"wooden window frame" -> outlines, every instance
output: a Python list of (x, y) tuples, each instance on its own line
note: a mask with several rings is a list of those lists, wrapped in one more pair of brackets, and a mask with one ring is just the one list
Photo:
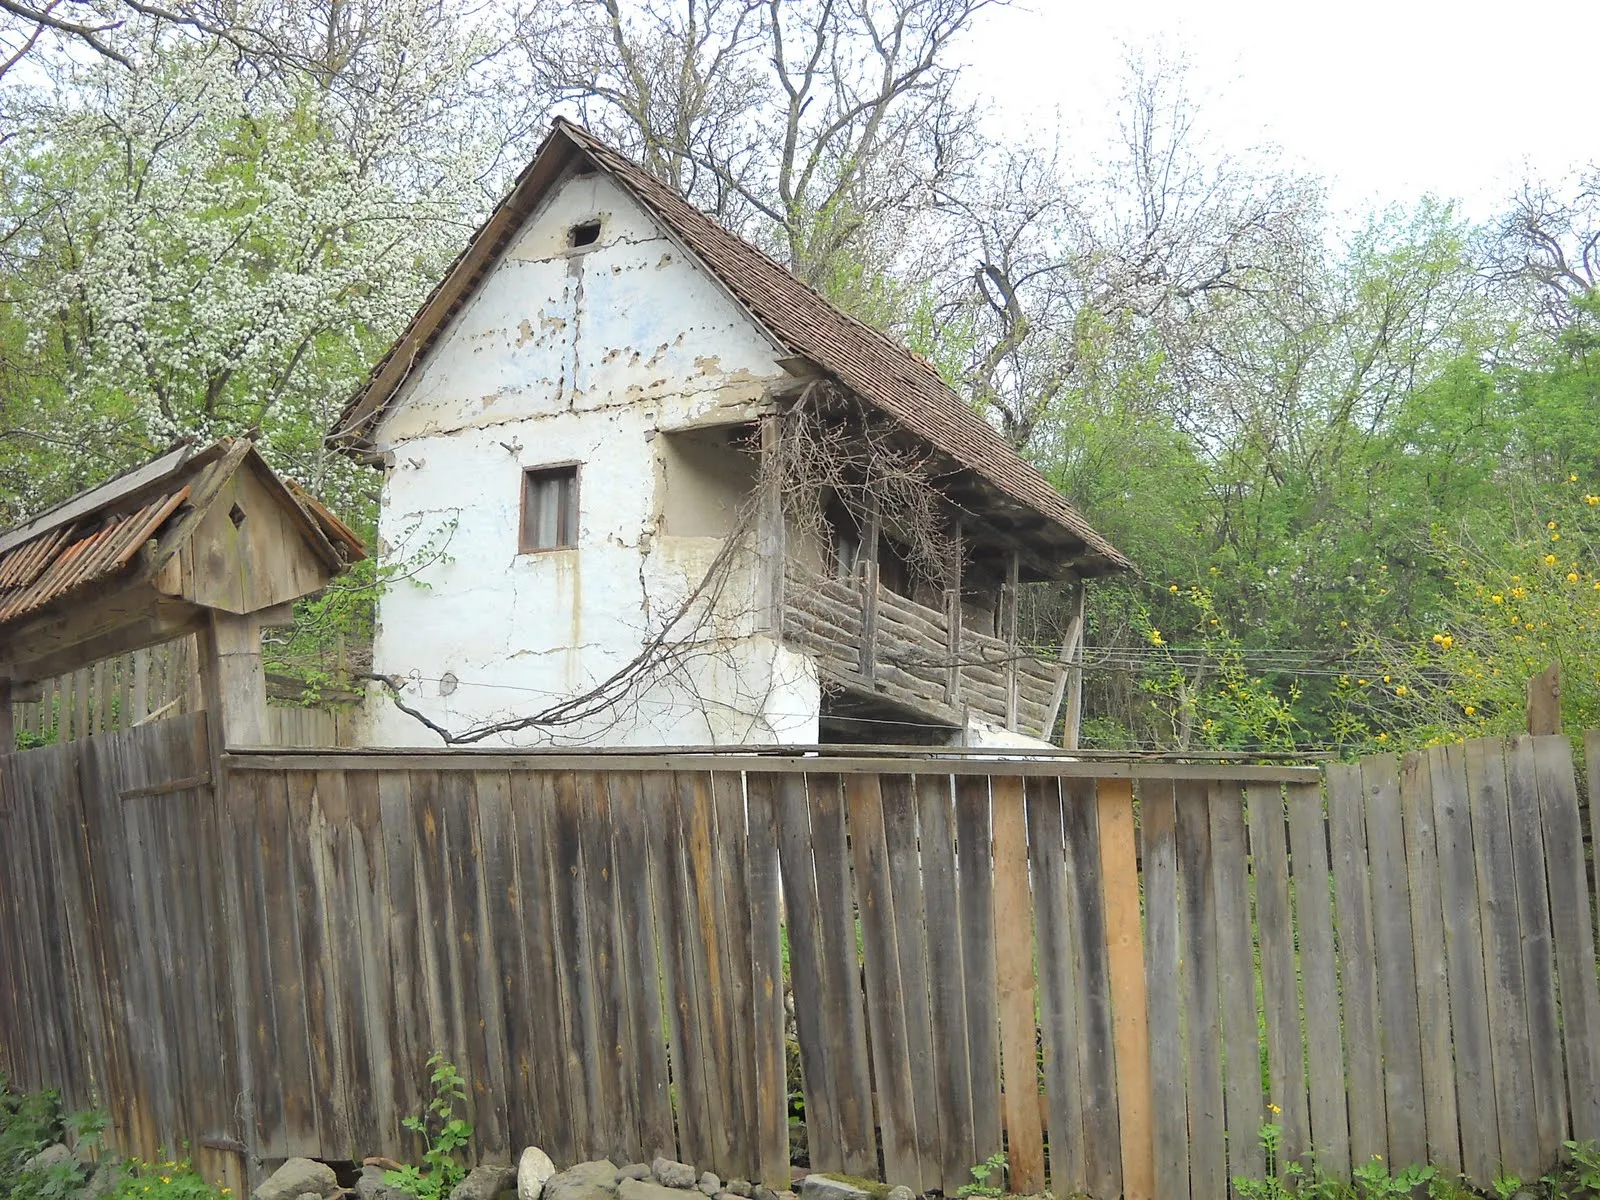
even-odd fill
[[(541, 554), (577, 549), (580, 532), (581, 497), (581, 463), (576, 461), (541, 464), (523, 468), (520, 473), (519, 524), (518, 552), (522, 554)], [(559, 527), (563, 524), (558, 520), (557, 543), (553, 545), (537, 545), (533, 543), (529, 527), (529, 484), (536, 477), (549, 477), (570, 475), (570, 527), (571, 541), (560, 541), (567, 530)]]

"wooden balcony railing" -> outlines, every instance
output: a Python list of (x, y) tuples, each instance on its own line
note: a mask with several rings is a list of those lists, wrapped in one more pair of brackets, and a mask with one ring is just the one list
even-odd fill
[(852, 579), (833, 579), (792, 561), (786, 565), (782, 630), (785, 641), (814, 657), (825, 682), (843, 685), (859, 693), (868, 692), (919, 710), (942, 722), (961, 727), (968, 713), (1016, 732), (1048, 738), (1060, 703), (1059, 665), (1040, 661), (1006, 640), (963, 627), (952, 615), (957, 611), (953, 598), (943, 613), (893, 592), (877, 583), (871, 564)]

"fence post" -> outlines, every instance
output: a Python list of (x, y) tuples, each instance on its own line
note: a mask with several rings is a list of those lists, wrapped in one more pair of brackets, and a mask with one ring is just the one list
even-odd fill
[(1559, 734), (1561, 730), (1560, 687), (1560, 662), (1552, 662), (1544, 671), (1531, 678), (1527, 685), (1527, 728), (1530, 735), (1550, 735)]

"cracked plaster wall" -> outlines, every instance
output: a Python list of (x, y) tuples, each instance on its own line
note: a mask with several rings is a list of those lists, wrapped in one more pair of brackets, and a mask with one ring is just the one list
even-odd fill
[[(695, 535), (676, 536), (661, 518), (669, 452), (661, 431), (742, 418), (781, 371), (777, 350), (719, 287), (606, 176), (568, 177), (553, 190), (403, 389), (374, 439), (391, 460), (383, 488), (380, 534), (386, 552), (402, 558), (451, 523), (444, 558), (387, 590), (380, 603), (374, 669), (412, 680), (407, 700), (453, 731), (529, 713), (589, 688), (634, 658), (646, 634), (702, 576), (722, 543), (694, 522), (677, 522)], [(695, 658), (685, 679), (662, 681), (620, 713), (559, 732), (562, 740), (614, 745), (816, 741), (819, 692), (813, 664), (750, 629), (754, 579), (741, 571), (727, 589), (716, 654)], [(522, 472), (529, 467), (579, 462), (578, 547), (533, 554), (518, 553)], [(375, 690), (367, 707), (366, 745), (427, 745), (437, 739)], [(598, 242), (569, 250), (570, 227), (599, 218)], [(548, 739), (536, 730), (484, 744), (534, 744)]]

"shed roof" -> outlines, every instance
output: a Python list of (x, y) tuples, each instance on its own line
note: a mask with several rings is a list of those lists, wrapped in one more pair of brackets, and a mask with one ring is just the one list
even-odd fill
[(134, 570), (141, 551), (154, 540), (156, 548), (142, 560), (143, 570), (155, 572), (178, 550), (182, 537), (169, 536), (199, 519), (219, 495), (223, 484), (239, 470), (251, 470), (292, 517), (313, 551), (335, 571), (364, 555), (360, 540), (320, 504), (307, 504), (268, 466), (248, 440), (224, 439), (203, 449), (183, 444), (140, 466), (75, 495), (0, 534), (0, 627), (8, 626), (90, 587)]
[(930, 364), (878, 330), (844, 313), (751, 244), (729, 232), (662, 181), (579, 126), (559, 118), (534, 159), (477, 233), (344, 409), (329, 441), (346, 446), (358, 446), (387, 410), (408, 375), (471, 296), (551, 185), (580, 156), (613, 178), (718, 280), (778, 346), (815, 364), (948, 457), (955, 466), (1063, 534), (1077, 548), (1075, 569), (1088, 574), (1131, 568), (1131, 562), (1090, 526), (1083, 516), (980, 415), (957, 395)]

